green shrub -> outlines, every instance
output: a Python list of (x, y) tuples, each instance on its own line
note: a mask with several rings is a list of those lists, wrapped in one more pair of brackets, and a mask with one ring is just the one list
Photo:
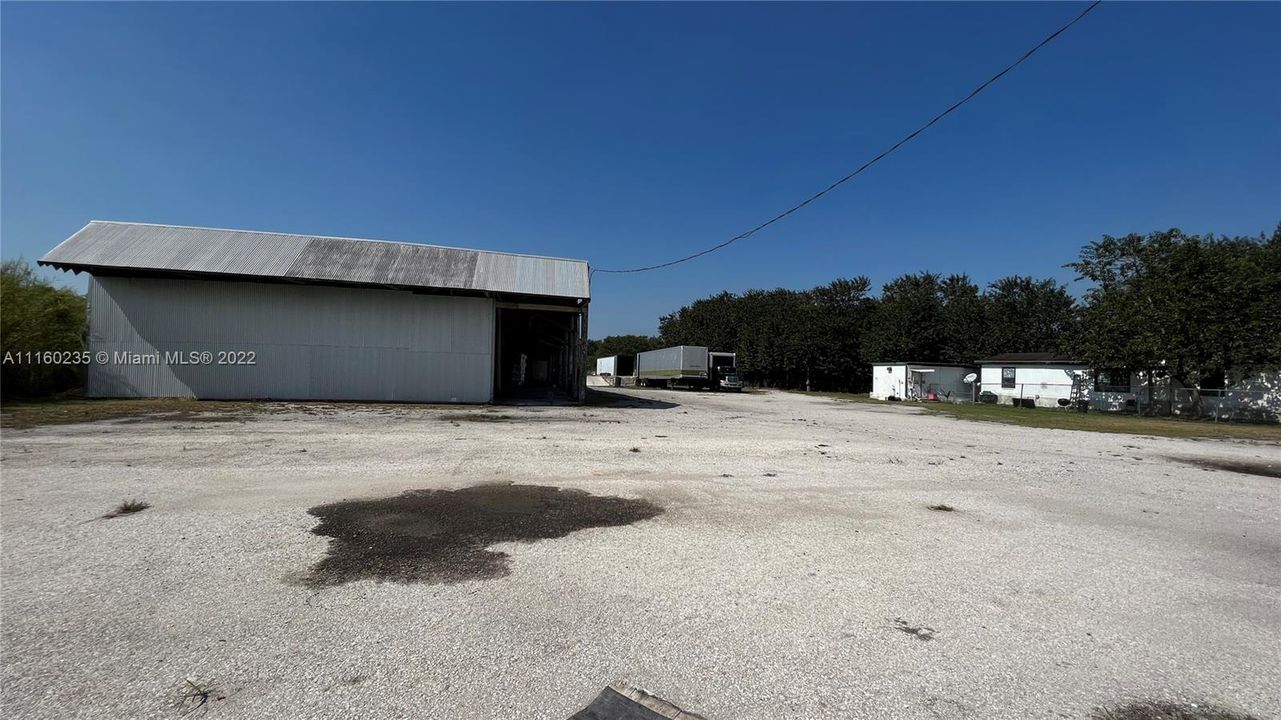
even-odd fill
[(30, 398), (46, 396), (83, 386), (85, 365), (76, 363), (62, 364), (47, 364), (27, 362), (19, 353), (46, 351), (81, 351), (85, 349), (87, 299), (70, 288), (59, 288), (37, 275), (34, 268), (23, 260), (6, 260), (0, 268), (0, 360), (0, 394), (5, 398)]

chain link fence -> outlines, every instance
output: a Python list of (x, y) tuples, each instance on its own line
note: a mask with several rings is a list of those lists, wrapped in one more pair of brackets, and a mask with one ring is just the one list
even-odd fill
[(1073, 403), (1073, 383), (1020, 383), (1008, 384), (990, 383), (974, 384), (978, 391), (977, 401), (992, 404), (1053, 408), (1068, 407)]
[(1278, 422), (1281, 417), (1281, 391), (1260, 389), (1213, 389), (1175, 388), (1164, 385), (1141, 386), (1133, 390), (1112, 389), (1105, 386), (1098, 390), (1092, 381), (1074, 390), (1073, 383), (1019, 383), (1012, 387), (984, 384), (979, 390), (978, 401), (996, 404), (1035, 407), (1080, 409), (1084, 400), (1089, 410), (1094, 411), (1246, 422)]

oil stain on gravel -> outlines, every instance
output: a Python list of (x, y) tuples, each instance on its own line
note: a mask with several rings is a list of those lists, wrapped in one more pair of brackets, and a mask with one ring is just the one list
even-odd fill
[(1255, 716), (1202, 703), (1180, 703), (1161, 701), (1139, 701), (1117, 706), (1098, 708), (1090, 716), (1091, 720), (1261, 720)]
[(1244, 474), (1249, 474), (1264, 477), (1281, 478), (1281, 464), (1260, 462), (1221, 460), (1208, 458), (1182, 458), (1174, 457), (1173, 460), (1182, 463), (1196, 466), (1208, 470), (1219, 470)]
[(410, 490), (391, 498), (345, 501), (313, 507), (308, 512), (321, 520), (312, 532), (332, 538), (325, 558), (311, 568), (300, 582), (314, 588), (330, 587), (363, 579), (399, 583), (455, 583), (468, 580), (497, 578), (509, 574), (507, 553), (486, 549), (495, 543), (558, 538), (586, 528), (623, 526), (658, 516), (664, 509), (646, 500), (592, 495), (583, 491), (536, 485), (499, 485), (489, 484), (454, 490)]

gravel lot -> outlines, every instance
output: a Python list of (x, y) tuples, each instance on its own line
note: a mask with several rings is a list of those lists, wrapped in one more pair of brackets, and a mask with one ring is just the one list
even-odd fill
[[(631, 682), (714, 720), (798, 718), (1085, 718), (1094, 707), (1135, 697), (1207, 700), (1268, 718), (1281, 713), (1281, 479), (1191, 466), (1180, 459), (1281, 463), (1278, 445), (1093, 434), (958, 421), (912, 410), (779, 393), (732, 396), (659, 391), (618, 393), (639, 406), (408, 409), (304, 408), (237, 421), (112, 421), (4, 432), (2, 443), (3, 711), (9, 718), (172, 718), (193, 683), (211, 692), (200, 713), (209, 718), (566, 718), (612, 681)], [(298, 581), (328, 549), (308, 508), (349, 498), (386, 498), (410, 489), (452, 489), (493, 482), (549, 485), (653, 502), (664, 512), (632, 524), (585, 529), (557, 538), (489, 546), (509, 555), (506, 576), (443, 584), (358, 581), (318, 589)], [(127, 498), (144, 499), (152, 508), (116, 519), (96, 519)]]

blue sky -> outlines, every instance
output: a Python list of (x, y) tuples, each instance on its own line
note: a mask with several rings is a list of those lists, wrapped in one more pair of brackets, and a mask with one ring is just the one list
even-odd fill
[[(4, 4), (0, 8), (0, 255), (34, 259), (93, 218), (378, 238), (581, 258), (603, 268), (667, 260), (736, 235), (840, 177), (964, 94), (1085, 7), (1079, 3), (906, 4)], [(965, 272), (981, 283), (1012, 273), (1072, 280), (1061, 266), (1099, 235), (1168, 228), (1232, 234), (1269, 232), (1281, 218), (1281, 4), (1106, 3), (1036, 57), (893, 156), (792, 218), (722, 252), (675, 268), (632, 276), (595, 275), (591, 335), (655, 331), (658, 316), (715, 291), (766, 287), (806, 288), (838, 277), (865, 274), (878, 285), (909, 271)]]

